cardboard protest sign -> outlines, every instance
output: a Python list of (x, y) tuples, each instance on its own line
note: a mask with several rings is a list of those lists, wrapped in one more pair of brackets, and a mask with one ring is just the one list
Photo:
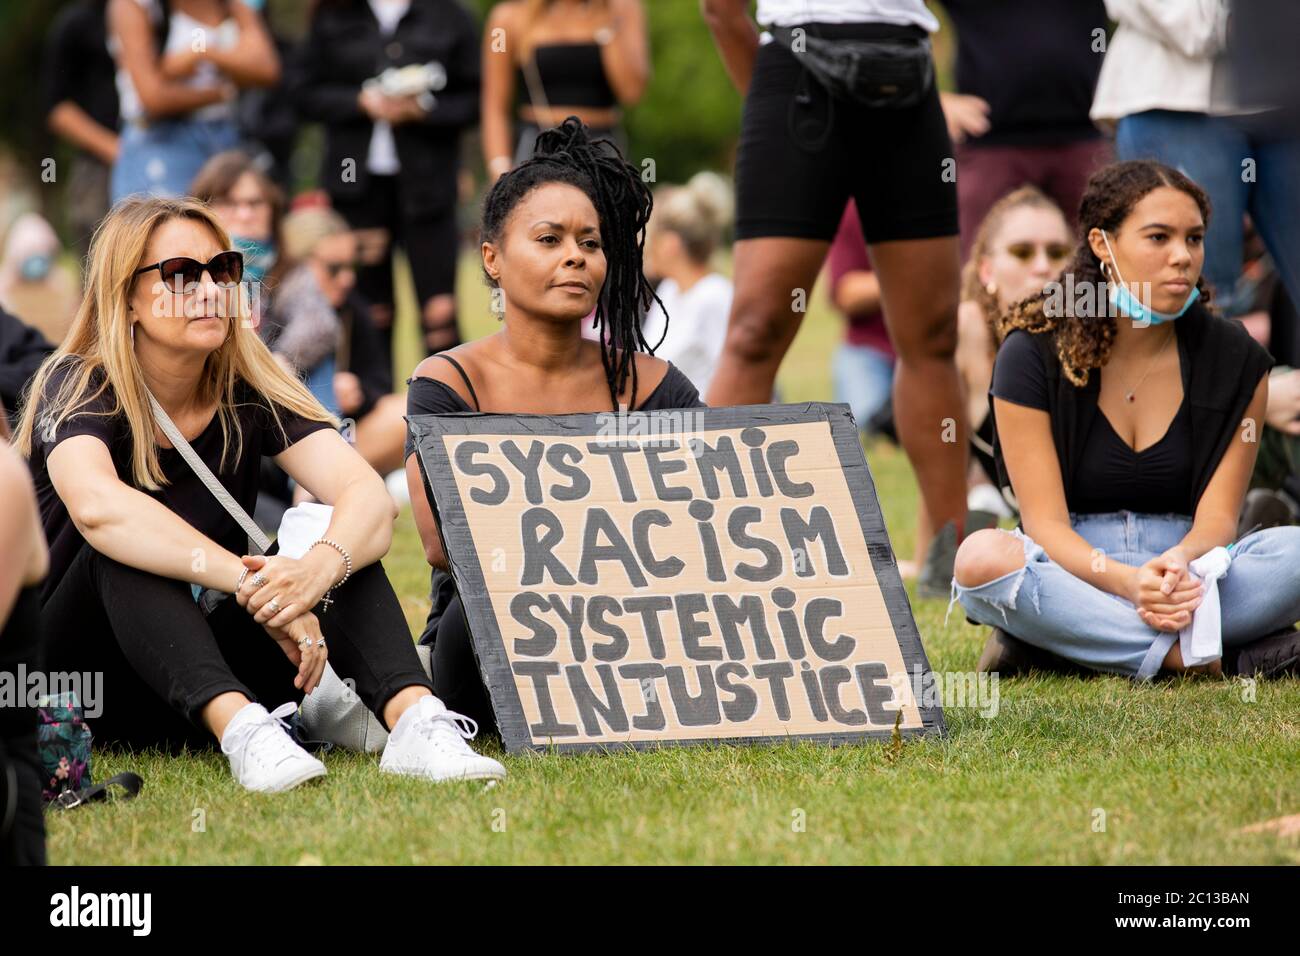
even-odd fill
[(813, 404), (543, 416), (474, 413), (414, 416), (409, 420), (479, 662), (507, 749), (576, 750), (714, 741), (755, 742), (794, 738), (837, 743), (876, 737), (943, 732), (942, 710), (908, 692), (913, 676), (929, 679), (929, 667), (896, 565), (856, 427), (845, 405)]

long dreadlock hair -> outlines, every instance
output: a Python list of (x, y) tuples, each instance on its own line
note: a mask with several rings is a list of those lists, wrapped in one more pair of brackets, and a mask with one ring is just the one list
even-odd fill
[[(1101, 262), (1093, 252), (1087, 237), (1093, 228), (1104, 229), (1112, 238), (1136, 204), (1159, 187), (1171, 187), (1184, 193), (1195, 202), (1207, 227), (1211, 212), (1210, 200), (1204, 190), (1182, 172), (1153, 160), (1132, 160), (1104, 166), (1090, 177), (1081, 200), (1078, 221), (1078, 244), (1074, 256), (1057, 279), (1063, 286), (1070, 275), (1076, 288), (1104, 288)], [(1074, 314), (1075, 310), (1066, 308), (1064, 316), (1052, 315), (1047, 306), (1049, 295), (1045, 292), (1018, 303), (1000, 316), (996, 337), (999, 342), (1014, 329), (1023, 329), (1032, 333), (1052, 332), (1063, 373), (1074, 386), (1086, 386), (1091, 370), (1106, 366), (1117, 331), (1116, 318), (1099, 303), (1096, 316)], [(1212, 291), (1201, 274), (1196, 281), (1204, 308), (1214, 314)]]
[[(548, 183), (563, 183), (579, 189), (592, 201), (598, 216), (607, 266), (606, 279), (598, 297), (593, 328), (598, 328), (606, 379), (615, 408), (630, 374), (632, 384), (631, 407), (635, 407), (637, 382), (635, 351), (654, 352), (641, 332), (641, 316), (651, 303), (659, 301), (642, 270), (646, 229), (653, 207), (653, 197), (636, 167), (627, 162), (612, 141), (590, 139), (585, 125), (575, 116), (570, 116), (559, 126), (539, 134), (533, 156), (499, 178), (485, 197), (481, 226), (482, 241), (497, 243), (513, 209), (533, 190)], [(485, 279), (493, 289), (498, 285), (484, 270)]]

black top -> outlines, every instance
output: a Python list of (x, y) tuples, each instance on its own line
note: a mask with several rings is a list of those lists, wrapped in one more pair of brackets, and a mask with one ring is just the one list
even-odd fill
[(291, 73), (293, 98), (304, 117), (324, 124), (326, 135), (321, 181), (334, 200), (364, 197), (370, 174), (365, 166), (374, 125), (356, 102), (363, 83), (389, 67), (435, 63), (445, 71), (445, 86), (432, 92), (436, 104), (422, 120), (395, 126), (393, 135), (401, 170), (397, 174), (404, 210), (411, 215), (433, 215), (451, 210), (456, 200), (459, 132), (479, 120), (480, 52), (475, 20), (457, 0), (414, 0), (391, 36), (383, 33), (366, 0), (321, 0), (312, 19), (309, 34), (299, 47)]
[[(1100, 409), (1089, 429), (1066, 503), (1070, 513), (1107, 513), (1126, 510), (1142, 513), (1174, 513), (1191, 516), (1193, 512), (1191, 496), (1191, 428), (1189, 403), (1186, 394), (1162, 439), (1139, 452), (1134, 450), (1118, 434)], [(1043, 359), (1030, 334), (1019, 330), (1008, 337), (998, 354), (989, 395), (1020, 405), (1047, 411), (1050, 405)]]
[[(1093, 369), (1084, 387), (1074, 386), (1062, 372), (1052, 332), (1032, 333), (1017, 329), (1008, 335), (997, 353), (990, 392), (990, 407), (995, 396), (1048, 411), (1068, 508), (1073, 511), (1118, 510), (1192, 514), (1231, 442), (1238, 437), (1243, 418), (1258, 385), (1274, 363), (1266, 350), (1255, 342), (1240, 323), (1213, 316), (1198, 302), (1175, 325), (1184, 397), (1182, 405), (1161, 441), (1139, 453), (1132, 450), (1114, 432), (1098, 406), (1101, 372)], [(994, 452), (1001, 487), (1010, 487), (995, 421)], [(1111, 490), (1106, 483), (1120, 481), (1123, 487)]]
[[(454, 389), (442, 382), (425, 377), (408, 379), (407, 415), (473, 413), (477, 412)], [(660, 383), (638, 407), (638, 411), (659, 411), (673, 409), (705, 407), (694, 384), (672, 363)], [(434, 567), (431, 577), (431, 607), (420, 644), (433, 644), (439, 622), (448, 605), (456, 595), (453, 578), (446, 572)], [(436, 353), (439, 357), (447, 359), (461, 375), (478, 406), (473, 386), (460, 364), (444, 353)], [(415, 450), (414, 441), (408, 428), (405, 456), (409, 457)], [(426, 479), (425, 493), (432, 502), (432, 495)]]
[[(599, 44), (592, 42), (580, 43), (557, 43), (540, 45), (534, 48), (535, 82), (540, 82), (542, 92), (548, 105), (608, 108), (615, 106), (617, 101), (604, 70)], [(532, 91), (526, 71), (520, 67), (518, 80), (522, 103), (530, 104)]]
[[(109, 449), (120, 481), (133, 487), (130, 430), (124, 414), (108, 415), (117, 401), (110, 385), (99, 398), (66, 419), (52, 436), (47, 436), (41, 420), (37, 418), (30, 461), (45, 534), (50, 548), (50, 571), (43, 587), (42, 599), (47, 601), (84, 542), (52, 484), (46, 466), (48, 455), (61, 441), (79, 434), (99, 437)], [(316, 430), (331, 428), (329, 422), (306, 419), (282, 407), (277, 409), (284, 434), (275, 425), (269, 404), (241, 380), (237, 383), (236, 407), (243, 437), (242, 453), (225, 469), (221, 468), (223, 437), (219, 414), (190, 444), (243, 509), (251, 515), (256, 504), (262, 455), (275, 456)], [(247, 553), (247, 536), (174, 448), (159, 448), (159, 460), (167, 482), (159, 491), (145, 491), (205, 535), (235, 554)], [(69, 362), (51, 373), (44, 395), (53, 395), (72, 366)], [(96, 377), (92, 390), (103, 379)]]
[(1106, 30), (1107, 18), (1103, 0), (941, 0), (957, 31), (956, 82), (960, 93), (978, 95), (990, 104), (990, 130), (983, 136), (967, 140), (970, 145), (1039, 145), (1092, 138), (1101, 135), (1088, 117), (1104, 53), (1095, 48), (1094, 30)]
[(17, 424), (19, 400), (30, 379), (34, 376), (40, 365), (55, 348), (41, 332), (27, 325), (16, 317), (0, 309), (0, 401), (5, 407), (12, 430)]
[(45, 111), (49, 111), (60, 102), (71, 101), (83, 109), (92, 119), (111, 130), (117, 130), (119, 119), (119, 106), (115, 80), (116, 68), (107, 48), (106, 0), (82, 0), (61, 10), (48, 33), (41, 64), (41, 81)]
[[(463, 368), (453, 357), (443, 353), (437, 353), (436, 357), (445, 359), (454, 366), (465, 382), (476, 404), (472, 407), (452, 388), (439, 380), (423, 377), (408, 378), (407, 415), (470, 413), (479, 411), (473, 386)], [(669, 368), (663, 379), (638, 406), (637, 411), (659, 411), (673, 409), (705, 407), (695, 386), (676, 366), (669, 363)], [(408, 428), (405, 456), (409, 457), (415, 450), (413, 438)]]

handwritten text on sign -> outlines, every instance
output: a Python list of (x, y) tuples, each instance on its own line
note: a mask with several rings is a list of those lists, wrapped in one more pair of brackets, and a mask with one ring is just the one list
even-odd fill
[(648, 439), (529, 435), (447, 435), (443, 438), (533, 742), (585, 743), (846, 733), (893, 728), (901, 706), (904, 729), (922, 726), (913, 701), (897, 699), (889, 677), (904, 672), (903, 662), (827, 423), (813, 422), (704, 431), (700, 436)]

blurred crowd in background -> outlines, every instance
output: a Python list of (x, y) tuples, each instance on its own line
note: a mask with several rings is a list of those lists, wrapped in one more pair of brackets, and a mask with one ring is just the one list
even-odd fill
[[(645, 335), (705, 393), (724, 342), (733, 291), (725, 261), (735, 206), (730, 181), (741, 105), (713, 48), (698, 0), (314, 0), (73, 0), (11, 7), (2, 15), (14, 56), (6, 58), (9, 109), (0, 166), (0, 397), (12, 415), (22, 383), (68, 327), (80, 301), (80, 270), (93, 230), (112, 202), (132, 193), (193, 194), (211, 203), (260, 284), (258, 318), (267, 341), (331, 411), (351, 421), (359, 450), (384, 475), (401, 468), (404, 408), (394, 384), (395, 276), (410, 283), (424, 353), (453, 347), (465, 332), (456, 297), (457, 259), (475, 246), (472, 210), (485, 187), (529, 154), (538, 132), (572, 114), (617, 144), (657, 187), (645, 263), (662, 301), (645, 316)], [(934, 38), (945, 118), (955, 148), (964, 266), (958, 359), (973, 431), (970, 508), (1009, 515), (992, 473), (986, 393), (996, 344), (989, 329), (992, 314), (1043, 288), (1072, 254), (1078, 198), (1091, 172), (1112, 159), (1153, 157), (1188, 172), (1213, 198), (1204, 269), (1220, 311), (1243, 321), (1279, 362), (1269, 422), (1291, 437), (1300, 408), (1300, 341), (1294, 304), (1300, 297), (1300, 148), (1292, 5), (1274, 0), (946, 0), (929, 4), (942, 19)], [(843, 339), (828, 361), (836, 401), (847, 402), (865, 432), (892, 435), (891, 384), (895, 360), (860, 222), (850, 199), (821, 281), (844, 322)], [(1283, 504), (1300, 513), (1295, 453), (1287, 446), (1265, 460)]]

